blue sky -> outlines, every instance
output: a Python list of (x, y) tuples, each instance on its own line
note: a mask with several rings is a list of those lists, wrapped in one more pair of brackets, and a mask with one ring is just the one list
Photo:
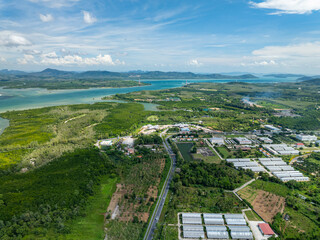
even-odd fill
[(320, 74), (320, 1), (316, 0), (188, 0), (75, 0), (18, 0), (12, 1), (0, 0), (0, 68), (18, 69), (32, 71), (42, 70), (47, 67), (69, 70), (108, 70), (113, 71), (146, 70), (209, 72), (248, 72), (263, 73), (280, 72), (314, 74)]

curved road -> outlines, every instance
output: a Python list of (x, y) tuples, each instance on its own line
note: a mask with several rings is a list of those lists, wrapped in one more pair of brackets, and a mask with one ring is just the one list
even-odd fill
[(146, 232), (144, 238), (144, 240), (151, 240), (153, 239), (153, 235), (160, 217), (166, 198), (168, 193), (170, 184), (172, 180), (176, 166), (176, 157), (171, 148), (168, 142), (168, 136), (163, 143), (170, 157), (171, 161), (171, 167), (167, 176), (166, 181), (162, 189), (158, 199), (157, 203), (150, 221)]

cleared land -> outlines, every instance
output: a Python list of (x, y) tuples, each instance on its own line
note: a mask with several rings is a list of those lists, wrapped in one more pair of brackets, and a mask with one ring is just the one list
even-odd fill
[(190, 152), (190, 151), (194, 144), (192, 143), (178, 143), (176, 144), (184, 159), (184, 160), (188, 161), (192, 161), (193, 160), (191, 155)]

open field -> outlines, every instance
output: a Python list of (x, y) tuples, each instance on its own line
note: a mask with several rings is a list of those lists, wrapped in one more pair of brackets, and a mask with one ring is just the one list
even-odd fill
[(221, 160), (217, 155), (217, 154), (212, 151), (209, 147), (203, 147), (199, 148), (199, 146), (197, 149), (197, 153), (192, 154), (192, 158), (195, 160), (201, 160), (207, 163), (215, 163), (217, 164), (221, 162)]
[(188, 161), (192, 161), (193, 159), (190, 153), (190, 151), (194, 144), (192, 143), (178, 143), (176, 144), (184, 159), (184, 160)]
[(87, 104), (67, 106), (51, 107), (37, 109), (18, 111), (14, 111), (1, 114), (1, 116), (10, 120), (10, 125), (0, 136), (0, 156), (4, 157), (0, 161), (0, 169), (6, 169), (11, 167), (16, 164), (21, 168), (25, 167), (30, 168), (44, 164), (62, 155), (64, 152), (71, 151), (77, 148), (84, 148), (88, 146), (93, 145), (97, 138), (125, 135), (135, 130), (137, 126), (149, 113), (144, 111), (144, 107), (140, 104), (94, 103), (96, 104)]
[[(291, 184), (282, 184), (259, 180), (256, 181), (238, 192), (242, 198), (246, 199), (263, 218), (272, 224), (273, 229), (280, 234), (283, 239), (316, 239), (320, 232), (318, 221), (317, 212), (319, 212), (319, 208), (317, 204), (312, 204), (308, 201), (301, 199), (298, 194), (303, 188), (312, 189), (314, 188), (313, 183), (297, 183), (296, 186), (301, 185), (301, 190), (295, 189), (295, 190), (287, 188)], [(289, 221), (284, 220), (285, 214), (289, 214)], [(305, 191), (303, 195), (307, 195)]]
[(246, 211), (245, 212), (245, 213), (247, 217), (250, 221), (262, 221), (262, 220), (254, 211), (250, 210)]
[(65, 236), (64, 239), (73, 240), (81, 240), (81, 239), (85, 240), (90, 239), (95, 240), (99, 240), (103, 239), (105, 234), (104, 229), (104, 223), (105, 217), (106, 207), (111, 199), (112, 194), (115, 190), (115, 185), (119, 178), (114, 178), (104, 177), (101, 181), (100, 189), (95, 196), (93, 196), (89, 204), (85, 210), (85, 217), (76, 218), (71, 224), (69, 224), (71, 233)]
[[(136, 158), (137, 163), (133, 165), (131, 159), (123, 156), (123, 160), (117, 163), (123, 172), (119, 175), (123, 176), (119, 184), (117, 184), (117, 189), (113, 195), (108, 208), (107, 221), (107, 225), (106, 223), (108, 239), (141, 239), (151, 212), (157, 199), (159, 191), (163, 184), (167, 173), (170, 167), (170, 161), (161, 153), (153, 153), (150, 151), (138, 153), (136, 154), (142, 154), (142, 158)], [(118, 207), (118, 211), (115, 215), (115, 220), (110, 219), (114, 209)], [(114, 156), (114, 152), (109, 152), (109, 156)], [(130, 229), (133, 231), (130, 235)]]
[(268, 222), (272, 222), (272, 220), (277, 213), (282, 213), (284, 209), (285, 205), (285, 198), (276, 195), (262, 190), (259, 190), (253, 189), (249, 186), (239, 191), (238, 193), (241, 197), (245, 199), (252, 205), (254, 210), (266, 221)]

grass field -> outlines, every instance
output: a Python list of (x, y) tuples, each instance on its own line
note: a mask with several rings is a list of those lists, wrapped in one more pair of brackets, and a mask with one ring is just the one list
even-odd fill
[(192, 143), (178, 143), (176, 144), (184, 159), (184, 160), (188, 161), (192, 161), (193, 159), (190, 153), (190, 151), (194, 144)]
[(99, 185), (100, 190), (95, 196), (90, 199), (90, 204), (86, 208), (85, 213), (85, 217), (76, 219), (69, 224), (71, 229), (71, 233), (63, 237), (63, 239), (70, 240), (99, 240), (103, 239), (105, 234), (104, 231), (104, 217), (103, 213), (105, 213), (115, 188), (118, 178), (110, 178), (106, 176), (102, 179), (100, 187)]
[(222, 146), (220, 147), (215, 147), (218, 152), (219, 152), (223, 159), (224, 158), (229, 158), (231, 155), (229, 151), (228, 151), (226, 147)]
[(251, 211), (245, 211), (245, 213), (247, 217), (250, 221), (262, 221), (262, 220), (254, 211), (250, 210)]
[(221, 160), (217, 155), (213, 156), (204, 156), (200, 154), (192, 154), (193, 159), (196, 159), (194, 160), (198, 159), (202, 160), (207, 163), (214, 163), (218, 164), (222, 161)]
[(268, 182), (260, 180), (257, 180), (255, 181), (249, 185), (251, 187), (255, 189), (259, 189), (278, 195), (278, 196), (287, 197), (287, 195), (291, 192), (289, 188), (283, 185), (271, 182)]

